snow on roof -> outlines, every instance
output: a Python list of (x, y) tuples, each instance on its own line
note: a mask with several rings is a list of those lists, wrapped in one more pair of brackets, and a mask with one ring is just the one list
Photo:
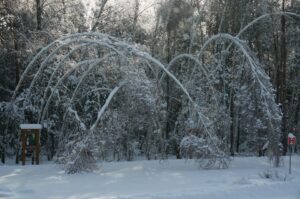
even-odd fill
[(294, 138), (295, 136), (291, 133), (289, 133), (288, 136), (290, 138)]
[(42, 126), (39, 124), (20, 124), (20, 128), (23, 129), (42, 129)]

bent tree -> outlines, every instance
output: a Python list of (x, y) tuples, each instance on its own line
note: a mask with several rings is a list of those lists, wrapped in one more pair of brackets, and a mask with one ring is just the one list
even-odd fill
[[(280, 128), (281, 112), (275, 101), (274, 91), (267, 75), (255, 55), (239, 37), (250, 26), (264, 17), (255, 20), (248, 25), (235, 37), (228, 34), (220, 34), (210, 37), (199, 50), (197, 55), (189, 54), (182, 54), (177, 56), (166, 65), (148, 54), (148, 49), (137, 44), (131, 44), (105, 34), (95, 33), (79, 33), (62, 37), (40, 50), (28, 65), (15, 89), (10, 103), (2, 104), (4, 111), (12, 113), (5, 120), (4, 139), (2, 143), (13, 142), (18, 150), (17, 129), (19, 123), (24, 122), (42, 123), (47, 130), (42, 140), (45, 144), (45, 151), (50, 150), (52, 155), (56, 153), (56, 160), (65, 164), (68, 172), (72, 173), (81, 170), (89, 170), (95, 168), (95, 159), (123, 159), (132, 160), (135, 155), (144, 154), (148, 159), (155, 158), (166, 158), (168, 153), (168, 144), (165, 139), (164, 127), (166, 123), (166, 103), (164, 95), (165, 76), (174, 83), (174, 91), (179, 93), (180, 99), (174, 99), (181, 102), (183, 107), (176, 123), (178, 127), (186, 133), (188, 129), (197, 130), (196, 137), (183, 132), (181, 145), (182, 155), (191, 155), (197, 158), (200, 166), (206, 168), (227, 168), (229, 163), (229, 155), (232, 148), (230, 144), (232, 138), (228, 130), (231, 126), (229, 118), (232, 111), (237, 111), (236, 107), (246, 107), (250, 117), (244, 116), (240, 124), (245, 125), (254, 121), (253, 125), (261, 125), (261, 131), (239, 136), (249, 136), (250, 141), (254, 137), (262, 138), (268, 146), (270, 157), (275, 157), (275, 164), (279, 164), (280, 148)], [(184, 73), (178, 74), (172, 72), (174, 67), (184, 68)], [(236, 98), (228, 103), (228, 93)], [(224, 60), (229, 60), (230, 66), (226, 65)], [(228, 51), (232, 46), (234, 51)]]

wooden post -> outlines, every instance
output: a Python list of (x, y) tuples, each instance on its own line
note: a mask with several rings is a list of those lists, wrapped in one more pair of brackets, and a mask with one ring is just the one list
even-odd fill
[(36, 164), (39, 165), (39, 160), (40, 146), (40, 129), (36, 129), (35, 132), (35, 139), (36, 151), (35, 156), (36, 154)]
[(292, 151), (292, 145), (287, 146), (289, 147), (289, 174), (291, 174), (291, 165)]
[(23, 129), (22, 128), (21, 133), (22, 149), (22, 165), (25, 165), (26, 157), (26, 150), (27, 134), (27, 130)]

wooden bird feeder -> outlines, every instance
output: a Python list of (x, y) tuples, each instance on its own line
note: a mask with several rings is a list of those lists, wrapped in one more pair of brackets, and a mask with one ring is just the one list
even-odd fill
[(21, 137), (22, 153), (21, 155), (22, 165), (25, 165), (26, 159), (26, 154), (27, 154), (31, 153), (32, 157), (32, 164), (34, 164), (34, 158), (37, 165), (39, 164), (40, 143), (40, 134), (42, 127), (40, 124), (22, 124), (20, 125), (21, 133)]

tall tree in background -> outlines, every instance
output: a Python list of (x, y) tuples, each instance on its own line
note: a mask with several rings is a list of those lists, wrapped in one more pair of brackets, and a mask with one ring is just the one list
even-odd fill
[[(300, 23), (298, 19), (294, 18), (292, 20), (288, 20), (286, 25), (287, 51), (288, 52), (287, 57), (286, 92), (286, 104), (285, 102), (286, 108), (285, 107), (286, 114), (286, 131), (293, 131), (299, 139), (300, 134), (299, 129), (300, 131), (300, 122), (299, 118), (300, 114), (300, 71), (299, 65), (300, 47)], [(300, 14), (300, 2), (298, 1), (292, 0), (290, 4), (286, 8), (287, 11), (295, 13)]]
[(104, 10), (105, 12), (105, 7), (108, 1), (109, 0), (101, 0), (100, 8), (97, 15), (96, 14), (95, 21), (96, 21), (92, 27), (91, 30), (93, 31), (97, 30), (96, 29), (99, 25), (102, 20), (102, 18), (101, 20)]
[[(169, 63), (173, 57), (177, 54), (187, 51), (187, 48), (182, 48), (183, 46), (182, 38), (186, 31), (186, 26), (188, 25), (187, 20), (194, 15), (193, 9), (189, 3), (183, 0), (170, 0), (162, 4), (158, 12), (158, 19), (160, 19), (164, 30), (166, 31), (164, 47), (165, 51), (163, 53), (165, 62)], [(180, 94), (176, 93), (176, 89), (173, 83), (171, 83), (169, 77), (166, 77), (165, 81), (165, 85), (166, 93), (165, 91), (166, 99), (166, 125), (164, 130), (165, 134), (164, 136), (167, 141), (170, 137), (170, 133), (173, 131), (181, 105), (181, 103), (175, 99), (180, 99)], [(176, 144), (179, 145), (179, 143)]]
[[(286, 35), (286, 21), (285, 16), (281, 16), (281, 34), (280, 41), (281, 39), (280, 48), (280, 62), (279, 67), (277, 71), (277, 98), (278, 103), (280, 103), (282, 107), (283, 116), (282, 123), (282, 130), (283, 134), (282, 135), (283, 149), (284, 153), (286, 152), (287, 148), (287, 112), (286, 107), (287, 109), (286, 98), (286, 89), (287, 69), (287, 56)], [(284, 12), (285, 10), (286, 4), (286, 0), (282, 0), (281, 11)]]
[(42, 20), (43, 6), (42, 4), (44, 3), (40, 1), (42, 0), (36, 0), (36, 16), (37, 26), (37, 30), (42, 30)]

